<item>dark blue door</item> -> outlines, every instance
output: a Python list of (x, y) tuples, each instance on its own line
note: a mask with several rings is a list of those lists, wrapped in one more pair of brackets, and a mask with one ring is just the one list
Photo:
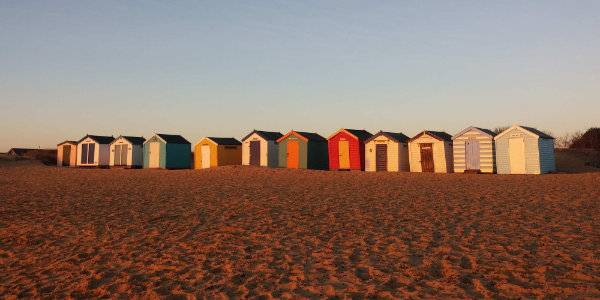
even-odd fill
[(82, 144), (81, 157), (81, 164), (87, 164), (88, 160), (87, 156), (88, 152), (88, 144)]
[(89, 144), (88, 160), (88, 164), (93, 164), (94, 162), (95, 144), (91, 143), (92, 144)]

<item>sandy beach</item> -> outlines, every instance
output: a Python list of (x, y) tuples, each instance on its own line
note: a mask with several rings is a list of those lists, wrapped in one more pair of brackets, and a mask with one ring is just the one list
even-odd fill
[(90, 298), (143, 298), (199, 299), (259, 297), (263, 299), (276, 298), (483, 298), (600, 297), (600, 173), (544, 175), (540, 176), (338, 172), (232, 167), (203, 170), (127, 170), (58, 168), (32, 164), (0, 168), (0, 294), (7, 299), (19, 297)]

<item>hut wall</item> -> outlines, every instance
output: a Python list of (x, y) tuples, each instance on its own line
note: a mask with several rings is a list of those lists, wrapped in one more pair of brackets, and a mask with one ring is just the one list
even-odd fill
[(420, 148), (419, 144), (424, 143), (431, 143), (433, 147), (432, 152), (433, 150), (434, 172), (437, 173), (447, 173), (452, 171), (452, 152), (449, 148), (451, 143), (446, 141), (440, 141), (426, 134), (409, 143), (409, 149), (410, 171), (413, 172), (422, 172)]
[(480, 152), (480, 170), (484, 173), (493, 173), (495, 170), (495, 161), (494, 157), (495, 149), (494, 145), (495, 145), (493, 138), (475, 129), (471, 129), (455, 139), (453, 143), (454, 172), (463, 173), (466, 168), (466, 154), (465, 145), (466, 141), (473, 139), (477, 140), (479, 142)]
[(305, 155), (306, 159), (304, 168), (320, 170), (327, 170), (329, 165), (328, 152), (328, 143), (325, 141), (321, 142), (311, 141), (307, 143), (307, 152)]
[(540, 162), (540, 173), (544, 174), (556, 170), (555, 164), (554, 145), (554, 139), (547, 139), (539, 138), (538, 141), (539, 152)]
[[(267, 153), (265, 154), (267, 158), (266, 162), (266, 166), (271, 167), (277, 167), (279, 163), (279, 153), (278, 148), (279, 150), (278, 144), (274, 141), (268, 141), (267, 144)], [(263, 166), (263, 162), (261, 157), (261, 166)], [(261, 151), (262, 151), (262, 147), (261, 146)], [(262, 152), (261, 153), (262, 156)]]
[[(400, 167), (400, 161), (399, 144), (403, 143), (398, 143), (389, 139), (385, 136), (381, 135), (376, 138), (365, 145), (365, 171), (376, 171), (376, 144), (387, 144), (387, 170), (391, 172), (399, 171)], [(408, 159), (405, 159), (405, 163), (408, 164)], [(407, 153), (406, 149), (404, 153)]]
[(167, 143), (166, 146), (166, 168), (171, 169), (190, 169), (191, 153), (191, 148), (190, 144), (179, 144)]
[(242, 165), (250, 165), (250, 141), (260, 141), (260, 166), (278, 167), (278, 150), (277, 145), (274, 141), (266, 140), (261, 137), (256, 133), (247, 138), (242, 144)]
[[(298, 167), (300, 169), (307, 169), (307, 159), (308, 143), (297, 136), (292, 134), (286, 138), (281, 141), (278, 145), (279, 151), (279, 167), (286, 168), (287, 166), (287, 143), (290, 141), (298, 141), (299, 145), (299, 152), (298, 156), (299, 160)], [(323, 143), (326, 148), (327, 144)]]
[[(241, 165), (242, 155), (242, 145), (217, 145), (218, 166), (233, 165)], [(261, 150), (261, 157), (262, 155), (262, 149)], [(262, 148), (262, 142), (260, 147)], [(261, 159), (262, 161), (262, 156)]]
[(511, 174), (510, 166), (509, 139), (512, 138), (523, 138), (525, 146), (526, 174), (540, 174), (540, 162), (539, 155), (538, 138), (527, 132), (522, 131), (518, 128), (514, 128), (507, 132), (495, 140), (496, 152), (496, 165), (498, 174)]
[(357, 170), (363, 169), (364, 163), (364, 144), (359, 142), (360, 141), (356, 138), (343, 131), (342, 131), (327, 141), (328, 143), (329, 167), (331, 170), (339, 169), (339, 141), (342, 140), (348, 141), (349, 145), (349, 157), (350, 169)]
[(218, 165), (218, 160), (217, 151), (218, 153), (217, 145), (211, 141), (205, 138), (197, 144), (196, 145), (194, 149), (194, 168), (197, 169), (202, 169), (202, 146), (207, 144), (210, 148), (210, 167), (217, 167)]
[(143, 145), (143, 167), (145, 168), (149, 168), (149, 162), (150, 158), (149, 155), (150, 147), (150, 143), (154, 142), (158, 142), (160, 147), (159, 152), (159, 168), (167, 168), (167, 148), (165, 143), (159, 138), (155, 136), (152, 138)]

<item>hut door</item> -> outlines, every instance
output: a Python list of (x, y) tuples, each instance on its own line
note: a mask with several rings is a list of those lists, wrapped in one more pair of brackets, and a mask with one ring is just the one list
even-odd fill
[(80, 161), (81, 164), (87, 164), (88, 160), (87, 158), (88, 150), (88, 144), (82, 144), (81, 148)]
[(66, 146), (63, 146), (62, 165), (63, 166), (70, 166), (71, 147), (70, 145)]
[(425, 144), (420, 144), (421, 164), (422, 172), (434, 172), (433, 150), (433, 144), (431, 143), (423, 143)]
[(121, 157), (120, 159), (121, 165), (128, 165), (127, 161), (128, 155), (128, 149), (129, 145), (125, 144), (126, 145), (121, 145)]
[(350, 169), (349, 147), (349, 142), (346, 140), (340, 140), (338, 143), (339, 153), (338, 151), (339, 157), (339, 169)]
[(376, 144), (376, 151), (375, 155), (376, 165), (376, 171), (387, 171), (387, 144)]
[(115, 145), (114, 150), (114, 165), (116, 166), (120, 166), (121, 164), (121, 145)]
[(95, 150), (95, 144), (93, 143), (83, 143), (82, 146), (81, 160), (81, 164), (93, 164), (94, 162), (95, 156), (94, 158)]
[(210, 145), (202, 145), (201, 149), (202, 153), (201, 158), (202, 164), (202, 168), (210, 168), (210, 159), (211, 155), (210, 150)]
[(296, 170), (299, 166), (299, 142), (297, 141), (289, 141), (287, 144), (287, 168), (296, 168)]
[(250, 165), (253, 166), (260, 166), (260, 141), (251, 141), (250, 144)]
[(160, 166), (160, 143), (158, 142), (150, 142), (149, 155), (149, 168), (159, 168)]
[(465, 153), (466, 169), (472, 170), (476, 170), (480, 169), (480, 157), (479, 142), (476, 140), (467, 140), (465, 143)]
[(526, 174), (525, 146), (523, 138), (509, 138), (509, 157), (511, 174)]

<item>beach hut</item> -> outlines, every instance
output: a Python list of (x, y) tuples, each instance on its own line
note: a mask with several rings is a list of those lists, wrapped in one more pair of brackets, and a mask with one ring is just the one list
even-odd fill
[(77, 143), (77, 166), (82, 167), (105, 167), (109, 165), (110, 159), (110, 144), (115, 138), (111, 136), (107, 136), (87, 135)]
[(283, 136), (277, 140), (279, 147), (279, 166), (285, 168), (316, 169), (326, 170), (328, 167), (328, 144), (326, 139), (317, 133), (300, 132), (292, 131)]
[(445, 132), (425, 130), (408, 141), (410, 169), (411, 172), (424, 172), (449, 173), (453, 171), (452, 140), (450, 135)]
[(452, 137), (453, 143), (453, 151), (454, 173), (462, 173), (466, 171), (475, 171), (483, 173), (495, 173), (495, 161), (494, 157), (495, 149), (494, 137), (496, 134), (490, 130), (472, 126), (465, 129)]
[(143, 164), (143, 145), (145, 140), (143, 137), (125, 136), (120, 136), (110, 143), (110, 160), (109, 165), (112, 167), (142, 168)]
[(191, 161), (191, 144), (184, 138), (180, 135), (162, 134), (155, 134), (145, 141), (143, 145), (143, 168), (189, 169)]
[(206, 137), (196, 144), (194, 148), (194, 169), (201, 169), (229, 165), (240, 165), (242, 162), (242, 144), (237, 139), (233, 138)]
[(409, 157), (408, 152), (408, 143), (409, 137), (401, 133), (384, 132), (380, 131), (365, 141), (365, 171), (378, 171), (401, 172), (406, 172), (410, 171)]
[(57, 145), (57, 166), (62, 167), (73, 167), (77, 166), (77, 141), (65, 141)]
[(328, 144), (329, 165), (329, 169), (334, 170), (365, 170), (365, 141), (373, 135), (365, 130), (346, 129), (342, 128), (327, 138)]
[(277, 140), (284, 135), (278, 132), (259, 131), (255, 129), (242, 140), (242, 165), (273, 167), (277, 167), (279, 163), (279, 156)]
[(529, 127), (514, 125), (501, 133), (494, 137), (496, 150), (496, 166), (498, 174), (542, 174), (551, 172), (555, 170), (554, 142), (554, 138), (536, 129)]

